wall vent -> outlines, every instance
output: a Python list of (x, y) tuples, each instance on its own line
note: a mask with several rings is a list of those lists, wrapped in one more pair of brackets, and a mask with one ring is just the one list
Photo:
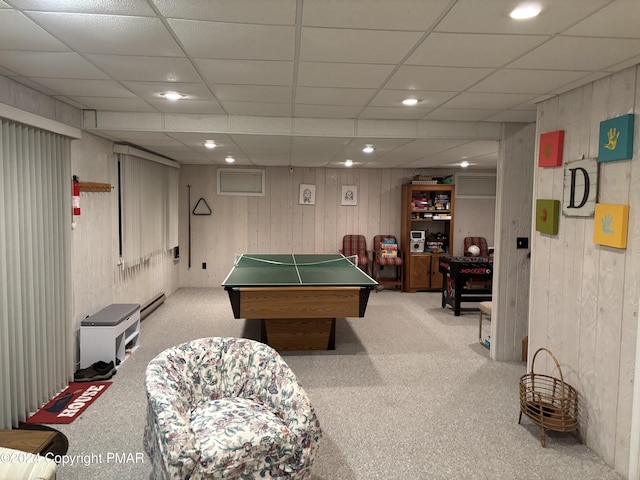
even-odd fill
[(265, 170), (261, 169), (230, 169), (220, 168), (218, 171), (217, 191), (218, 195), (265, 196)]
[(496, 173), (476, 173), (468, 172), (463, 173), (456, 173), (455, 180), (455, 192), (456, 198), (495, 198), (496, 194)]

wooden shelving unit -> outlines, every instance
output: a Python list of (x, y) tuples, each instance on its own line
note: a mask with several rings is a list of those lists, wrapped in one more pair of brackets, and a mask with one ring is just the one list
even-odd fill
[[(415, 292), (421, 290), (440, 290), (442, 286), (442, 275), (439, 271), (439, 258), (444, 255), (451, 255), (453, 250), (454, 196), (454, 185), (446, 184), (427, 185), (419, 184), (407, 184), (402, 186), (401, 239), (404, 262), (404, 292)], [(410, 235), (412, 231), (425, 231), (425, 245), (423, 251), (412, 251), (412, 247), (415, 243)]]

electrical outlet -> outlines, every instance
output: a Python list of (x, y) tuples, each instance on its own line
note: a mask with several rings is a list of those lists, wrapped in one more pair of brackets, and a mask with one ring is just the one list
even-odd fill
[(525, 249), (529, 248), (528, 241), (529, 240), (528, 237), (517, 237), (517, 249)]
[(206, 262), (203, 262), (202, 265), (202, 269), (206, 269), (207, 267), (207, 266)]

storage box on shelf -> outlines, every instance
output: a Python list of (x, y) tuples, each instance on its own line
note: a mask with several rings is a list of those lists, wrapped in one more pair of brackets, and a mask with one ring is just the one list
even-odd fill
[(140, 304), (112, 304), (82, 321), (80, 331), (80, 368), (86, 368), (98, 361), (108, 362), (113, 361), (116, 366), (124, 362), (128, 355), (138, 348), (140, 339)]
[[(404, 290), (408, 292), (415, 292), (421, 290), (440, 290), (442, 285), (442, 275), (439, 271), (439, 256), (446, 254), (451, 254), (453, 245), (454, 197), (454, 185), (446, 185), (440, 184), (430, 185), (410, 183), (402, 186), (401, 239), (400, 243), (404, 249)], [(418, 242), (418, 232), (424, 232)]]

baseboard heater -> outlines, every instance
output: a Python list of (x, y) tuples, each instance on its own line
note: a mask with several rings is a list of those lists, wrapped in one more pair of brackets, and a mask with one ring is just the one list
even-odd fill
[(166, 296), (164, 293), (160, 293), (147, 302), (141, 306), (140, 315), (140, 319), (142, 320), (146, 317), (161, 305), (165, 302)]

